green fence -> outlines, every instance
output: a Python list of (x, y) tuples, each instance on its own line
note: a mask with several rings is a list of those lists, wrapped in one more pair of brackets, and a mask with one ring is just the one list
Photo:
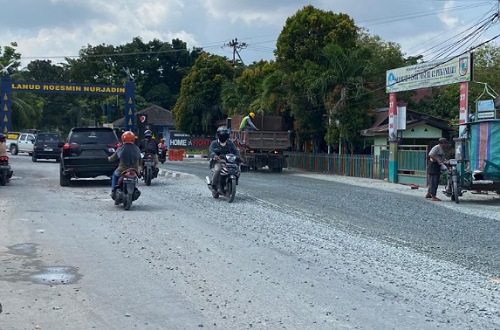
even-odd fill
[(411, 184), (427, 185), (427, 165), (428, 145), (400, 145), (398, 149), (397, 161), (398, 171), (398, 183)]
[[(379, 155), (345, 155), (317, 153), (306, 153), (290, 152), (285, 154), (288, 156), (288, 168), (295, 168), (311, 172), (327, 173), (347, 176), (387, 180), (388, 176), (389, 150), (380, 148), (376, 151)], [(398, 168), (397, 179), (397, 183), (427, 185), (427, 161), (428, 147), (420, 145), (404, 145), (399, 146), (397, 164)]]
[(386, 179), (388, 176), (388, 154), (383, 152), (380, 156), (364, 155), (346, 155), (315, 153), (306, 153), (288, 152), (288, 167), (300, 169), (305, 171), (314, 172), (334, 174), (348, 176), (377, 179)]

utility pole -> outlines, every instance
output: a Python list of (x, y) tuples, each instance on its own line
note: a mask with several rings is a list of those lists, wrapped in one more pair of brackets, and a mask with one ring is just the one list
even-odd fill
[(232, 48), (233, 50), (233, 57), (232, 62), (233, 60), (233, 65), (236, 65), (236, 54), (243, 65), (244, 64), (242, 59), (239, 53), (239, 51), (246, 48), (247, 47), (247, 43), (243, 42), (239, 42), (237, 38), (234, 39), (230, 41), (232, 42), (226, 43), (225, 42), (224, 46), (228, 46)]

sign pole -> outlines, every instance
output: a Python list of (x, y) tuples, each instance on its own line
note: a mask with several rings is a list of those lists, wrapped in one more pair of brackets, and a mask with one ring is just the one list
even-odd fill
[(5, 134), (12, 130), (11, 111), (11, 99), (12, 89), (11, 80), (9, 75), (4, 75), (1, 80), (0, 91), (0, 132)]
[(397, 106), (396, 93), (390, 93), (389, 98), (389, 136), (388, 140), (389, 144), (389, 153), (388, 176), (389, 182), (393, 183), (397, 183), (397, 172), (398, 166), (397, 162), (398, 158), (398, 140), (396, 132), (395, 122), (395, 118), (397, 115)]

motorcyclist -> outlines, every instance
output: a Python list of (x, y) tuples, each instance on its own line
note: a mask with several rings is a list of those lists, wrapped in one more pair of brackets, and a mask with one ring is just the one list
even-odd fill
[(121, 139), (123, 143), (109, 158), (108, 156), (108, 161), (112, 162), (118, 159), (120, 160), (117, 168), (114, 172), (112, 178), (112, 191), (111, 196), (114, 200), (118, 181), (122, 172), (127, 169), (132, 168), (139, 171), (141, 156), (140, 150), (135, 143), (135, 135), (131, 131), (127, 131), (122, 134)]
[[(148, 129), (144, 133), (145, 138), (141, 140), (139, 147), (141, 152), (142, 152), (146, 154), (152, 154), (152, 155), (155, 165), (158, 164), (158, 142), (153, 137), (152, 131)], [(155, 176), (156, 176), (159, 170), (156, 166), (155, 169)], [(142, 163), (141, 165), (141, 174), (142, 172)]]
[(163, 161), (166, 157), (166, 153), (167, 149), (165, 142), (165, 140), (163, 137), (161, 140), (160, 138), (160, 143), (158, 145), (159, 153)]
[(0, 133), (0, 157), (4, 157), (7, 156), (7, 151), (6, 138), (4, 134), (2, 133)]
[(230, 133), (226, 126), (222, 126), (218, 128), (216, 133), (217, 139), (212, 141), (209, 147), (210, 167), (214, 172), (211, 185), (213, 190), (217, 190), (220, 176), (221, 169), (221, 165), (219, 161), (221, 156), (231, 153), (240, 158), (240, 153), (239, 151), (231, 140), (229, 140)]

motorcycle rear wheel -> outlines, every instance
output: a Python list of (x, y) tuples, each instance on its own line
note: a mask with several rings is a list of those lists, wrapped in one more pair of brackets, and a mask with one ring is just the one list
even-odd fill
[(147, 166), (144, 170), (145, 185), (149, 186), (151, 185), (152, 175), (152, 169), (148, 167)]
[(1, 186), (5, 186), (7, 183), (7, 174), (5, 173), (3, 173), (0, 178), (0, 184)]
[(124, 195), (124, 208), (125, 210), (129, 210), (132, 204), (132, 194), (130, 193), (128, 193)]

